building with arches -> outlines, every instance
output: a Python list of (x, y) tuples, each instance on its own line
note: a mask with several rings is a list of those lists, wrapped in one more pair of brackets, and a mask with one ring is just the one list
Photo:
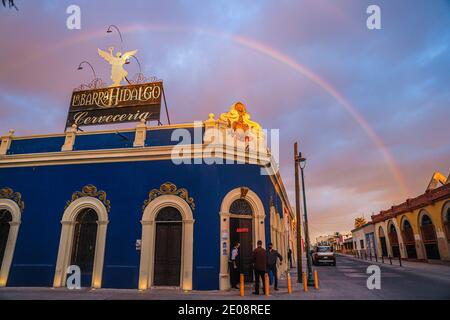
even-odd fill
[(141, 123), (132, 129), (80, 132), (73, 126), (64, 133), (18, 137), (12, 131), (1, 138), (0, 153), (0, 286), (34, 286), (65, 287), (73, 265), (80, 268), (82, 286), (96, 288), (132, 288), (144, 290), (162, 286), (190, 290), (227, 290), (230, 286), (228, 264), (230, 250), (235, 242), (241, 242), (241, 259), (248, 282), (252, 276), (249, 270), (249, 255), (259, 239), (265, 244), (271, 241), (285, 258), (289, 248), (295, 253), (294, 216), (274, 158), (266, 146), (264, 133), (257, 123), (249, 120), (249, 116), (243, 103), (237, 103), (216, 119), (212, 113), (206, 121), (186, 124), (151, 126)]
[(372, 221), (375, 225), (375, 237), (378, 251), (384, 256), (399, 257), (403, 259), (425, 261), (441, 260), (442, 261), (450, 261), (450, 179), (445, 179), (443, 175), (435, 172), (425, 192), (417, 197), (409, 199), (398, 205), (393, 206), (389, 209), (372, 216)]

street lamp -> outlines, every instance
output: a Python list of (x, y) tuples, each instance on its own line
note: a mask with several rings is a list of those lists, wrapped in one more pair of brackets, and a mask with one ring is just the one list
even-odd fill
[(118, 33), (120, 38), (121, 44), (121, 53), (122, 55), (123, 47), (123, 40), (122, 35), (119, 29), (116, 25), (110, 25), (107, 30), (106, 32), (108, 33), (112, 33), (112, 28), (114, 28)]
[[(138, 65), (139, 69), (139, 73), (143, 74), (142, 73), (142, 70), (140, 62), (136, 56), (135, 55), (131, 55), (131, 57), (135, 59)], [(125, 64), (129, 64), (130, 62), (130, 61), (128, 58), (126, 62), (125, 63)]]
[(296, 212), (296, 223), (297, 243), (296, 247), (297, 255), (297, 283), (301, 283), (303, 278), (302, 275), (303, 271), (302, 266), (302, 259), (301, 226), (300, 200), (299, 189), (299, 175), (298, 171), (299, 165), (299, 159), (300, 159), (298, 151), (298, 145), (295, 141), (294, 147), (294, 151), (295, 173), (295, 190)]
[(304, 224), (305, 224), (304, 228), (306, 244), (306, 248), (305, 248), (307, 259), (307, 284), (310, 286), (314, 285), (314, 280), (312, 268), (312, 264), (310, 250), (310, 243), (308, 225), (307, 209), (306, 200), (305, 186), (304, 177), (304, 169), (306, 165), (306, 158), (303, 157), (301, 151), (298, 156), (299, 158), (299, 163), (301, 171), (302, 187), (303, 198), (304, 214)]
[(84, 64), (90, 65), (89, 66), (93, 73), (94, 79), (94, 80), (97, 79), (96, 73), (92, 65), (87, 61), (83, 61), (78, 65), (77, 70), (82, 70), (83, 68), (82, 64), (83, 65)]

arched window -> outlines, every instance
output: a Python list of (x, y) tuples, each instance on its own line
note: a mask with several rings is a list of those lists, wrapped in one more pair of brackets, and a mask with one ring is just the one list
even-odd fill
[(411, 225), (409, 221), (405, 218), (403, 224), (403, 234), (405, 243), (410, 243), (410, 242), (414, 244), (415, 240), (414, 237), (414, 233)]
[(432, 221), (428, 215), (423, 215), (422, 220), (422, 226), (431, 225), (432, 223)]
[(243, 199), (238, 199), (234, 201), (233, 202), (230, 207), (229, 211), (231, 214), (246, 215), (252, 215), (253, 213), (253, 211), (249, 202)]
[(432, 242), (436, 241), (436, 235), (433, 224), (431, 219), (428, 215), (424, 214), (422, 217), (421, 222), (422, 233), (424, 240), (424, 242), (432, 241)]
[(82, 274), (92, 274), (95, 254), (98, 216), (95, 210), (91, 208), (86, 208), (79, 212), (76, 218), (73, 241), (71, 261), (71, 264), (79, 266)]
[(180, 222), (182, 221), (182, 217), (180, 211), (175, 208), (169, 206), (161, 209), (157, 215), (156, 220), (158, 222)]
[(0, 211), (0, 268), (1, 268), (8, 240), (10, 229), (10, 223), (12, 220), (12, 216), (11, 214), (8, 210), (2, 209)]
[(390, 226), (390, 232), (392, 233), (396, 233), (396, 230), (394, 225), (392, 223)]

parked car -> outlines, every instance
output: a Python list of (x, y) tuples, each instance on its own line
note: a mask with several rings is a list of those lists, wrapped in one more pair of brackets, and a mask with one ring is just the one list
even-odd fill
[(330, 246), (317, 246), (313, 251), (312, 256), (312, 260), (314, 265), (326, 264), (330, 264), (334, 266), (336, 265), (336, 257), (332, 247)]

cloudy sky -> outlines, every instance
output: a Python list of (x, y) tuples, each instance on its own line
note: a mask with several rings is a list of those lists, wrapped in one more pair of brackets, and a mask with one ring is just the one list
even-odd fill
[[(144, 74), (163, 78), (172, 121), (179, 123), (206, 119), (209, 112), (220, 114), (236, 101), (244, 101), (253, 119), (266, 128), (281, 129), (280, 160), (281, 172), (293, 205), (293, 142), (299, 141), (301, 150), (307, 158), (306, 177), (311, 236), (352, 229), (354, 217), (363, 215), (369, 220), (371, 214), (423, 192), (433, 172), (439, 170), (448, 176), (450, 165), (450, 1), (315, 0), (289, 1), (249, 0), (181, 1), (15, 1), (20, 10), (0, 8), (0, 134), (14, 127), (17, 135), (62, 132), (72, 89), (92, 78), (90, 69), (75, 70), (83, 59), (91, 62), (99, 76), (109, 82), (109, 67), (96, 53), (97, 48), (121, 47), (117, 33), (106, 34), (107, 25), (116, 24), (122, 30), (124, 50), (137, 49)], [(81, 30), (66, 29), (66, 9), (71, 3), (81, 7)], [(367, 30), (367, 8), (372, 3), (381, 7), (382, 30)], [(138, 65), (132, 62), (127, 68), (130, 74), (138, 73)]]

